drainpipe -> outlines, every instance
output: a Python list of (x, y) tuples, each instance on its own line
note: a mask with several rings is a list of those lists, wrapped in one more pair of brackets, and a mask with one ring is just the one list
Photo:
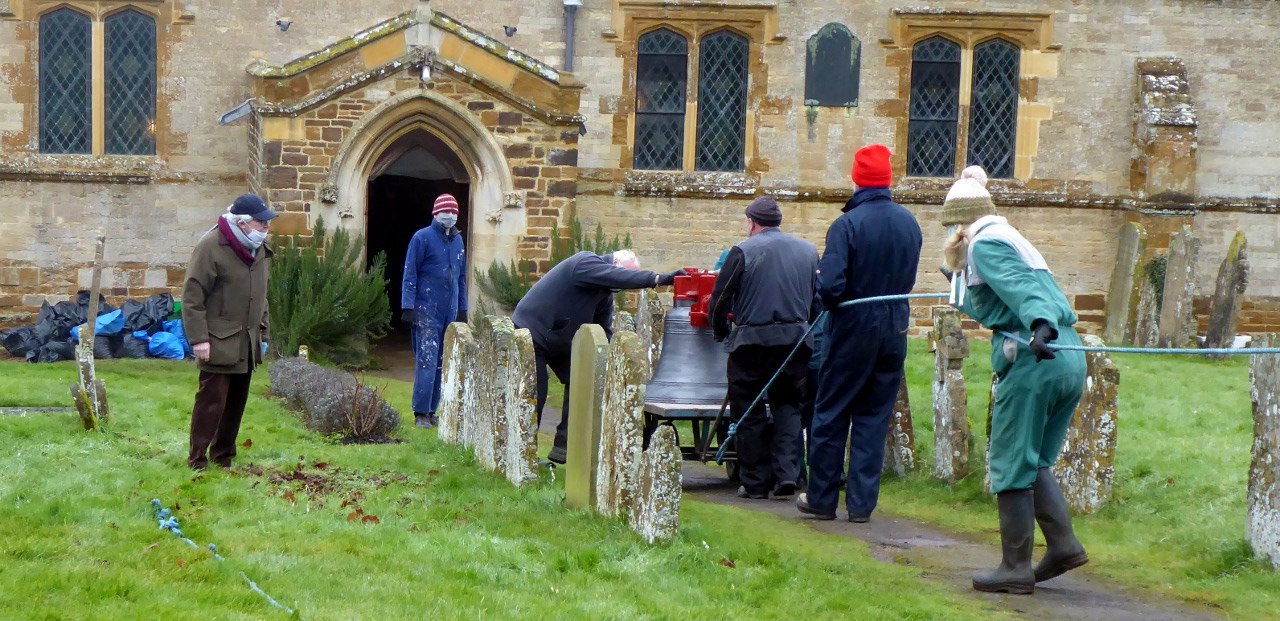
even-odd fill
[(576, 14), (579, 7), (583, 4), (583, 0), (563, 0), (564, 13), (565, 47), (563, 67), (566, 72), (573, 72), (574, 44), (576, 24)]

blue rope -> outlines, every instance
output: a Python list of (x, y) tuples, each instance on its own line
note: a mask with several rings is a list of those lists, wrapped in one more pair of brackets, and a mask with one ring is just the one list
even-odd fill
[[(1055, 350), (1093, 352), (1174, 355), (1253, 355), (1280, 354), (1280, 348), (1216, 348), (1196, 349), (1162, 348), (1112, 347), (1061, 345), (1049, 342), (1048, 349)], [(1004, 336), (1024, 345), (1031, 345), (1028, 341), (1015, 334), (1005, 331), (1000, 331)]]
[[(815, 321), (811, 323), (808, 329), (752, 403), (738, 420), (730, 424), (725, 440), (720, 443), (715, 460), (718, 465), (723, 465), (729, 440), (735, 436), (739, 426), (746, 417), (762, 400), (771, 386), (804, 343), (814, 328), (829, 311), (823, 311)], [(840, 303), (838, 307), (843, 308), (855, 305), (876, 302), (902, 301), (921, 298), (948, 298), (951, 293), (920, 293), (877, 296), (851, 300)]]
[[(193, 548), (200, 549), (200, 546), (190, 539), (186, 537), (180, 529), (177, 518), (173, 516), (170, 510), (164, 509), (159, 499), (152, 499), (150, 503), (153, 508), (160, 529), (169, 531)], [(294, 615), (295, 611), (282, 605), (264, 591), (242, 571), (240, 573), (251, 589), (262, 596), (272, 605), (290, 615)], [(207, 548), (218, 562), (227, 560), (218, 553), (216, 545), (210, 543)]]

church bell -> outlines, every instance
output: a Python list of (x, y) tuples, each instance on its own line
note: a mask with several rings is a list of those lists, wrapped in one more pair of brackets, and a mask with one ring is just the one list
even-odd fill
[(722, 343), (715, 342), (708, 315), (710, 300), (716, 277), (715, 273), (686, 268), (686, 276), (675, 277), (675, 306), (666, 314), (662, 352), (652, 378), (646, 388), (645, 403), (669, 406), (721, 406), (727, 393), (727, 353)]

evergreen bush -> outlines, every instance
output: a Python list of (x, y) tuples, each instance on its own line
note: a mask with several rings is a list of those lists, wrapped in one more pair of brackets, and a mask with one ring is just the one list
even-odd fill
[(296, 235), (275, 244), (277, 251), (272, 262), (269, 287), (271, 345), (277, 354), (293, 355), (301, 344), (309, 345), (313, 355), (349, 366), (362, 367), (369, 363), (368, 355), (361, 346), (366, 339), (376, 339), (385, 336), (391, 317), (385, 273), (386, 257), (380, 251), (367, 271), (362, 263), (363, 237), (358, 235), (354, 241), (344, 229), (338, 228), (327, 238), (322, 218), (318, 218), (310, 241)]

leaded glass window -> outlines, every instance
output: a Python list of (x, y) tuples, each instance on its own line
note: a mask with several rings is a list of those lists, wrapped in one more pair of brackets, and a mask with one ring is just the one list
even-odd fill
[(749, 43), (745, 37), (728, 30), (722, 30), (708, 35), (701, 40), (699, 49), (698, 108), (696, 169), (704, 171), (744, 171), (745, 131), (747, 99)]
[(92, 152), (92, 29), (90, 17), (69, 8), (62, 8), (41, 16), (39, 23), (39, 139), (41, 152), (56, 154), (87, 154)]
[(941, 37), (933, 37), (916, 44), (913, 50), (911, 80), (909, 134), (907, 172), (909, 176), (948, 177), (955, 174), (955, 161), (959, 107), (959, 83), (961, 52), (959, 44)]
[(677, 170), (683, 167), (684, 128), (687, 100), (688, 42), (684, 37), (668, 29), (660, 29), (641, 36), (638, 41), (636, 120), (633, 167), (637, 169)]
[(806, 61), (805, 106), (857, 107), (860, 55), (860, 43), (848, 28), (838, 23), (829, 23), (808, 39)]
[(151, 155), (155, 153), (155, 141), (153, 127), (156, 108), (156, 26), (153, 18), (138, 11), (128, 10), (109, 16), (105, 21), (105, 107), (106, 111), (105, 152), (109, 154), (134, 155)]
[(968, 146), (967, 164), (984, 166), (990, 178), (1008, 178), (1013, 176), (1014, 168), (1018, 99), (1020, 51), (1015, 44), (998, 38), (975, 46), (973, 57), (973, 75)]

